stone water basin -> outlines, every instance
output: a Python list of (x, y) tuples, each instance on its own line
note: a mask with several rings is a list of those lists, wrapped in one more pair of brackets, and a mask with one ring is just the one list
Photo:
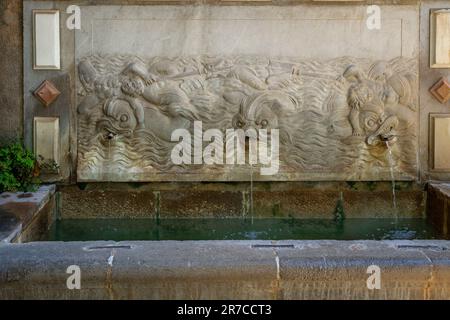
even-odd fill
[[(59, 200), (54, 188), (44, 187), (31, 197), (10, 198), (8, 204), (4, 198), (1, 206), (3, 221), (8, 217), (8, 222), (2, 230), (2, 241), (0, 247), (0, 299), (450, 299), (450, 241), (446, 241), (446, 229), (435, 226), (446, 222), (445, 213), (439, 213), (439, 201), (448, 201), (437, 188), (429, 194), (434, 195), (431, 219), (406, 218), (394, 219), (346, 219), (340, 222), (328, 219), (268, 218), (247, 217), (222, 219), (213, 218), (181, 219), (61, 219), (57, 209)], [(67, 281), (72, 266), (80, 267), (82, 287), (78, 290), (68, 290)], [(366, 284), (373, 266), (380, 267), (381, 285), (379, 289), (370, 289)], [(23, 214), (15, 218), (8, 212), (11, 208)], [(438, 215), (445, 215), (440, 221)]]

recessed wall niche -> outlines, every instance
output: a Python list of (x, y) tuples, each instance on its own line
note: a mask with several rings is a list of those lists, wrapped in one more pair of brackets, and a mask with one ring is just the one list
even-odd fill
[(450, 114), (430, 114), (430, 166), (433, 171), (446, 172), (450, 172)]
[(430, 68), (450, 68), (450, 9), (440, 9), (438, 10), (431, 11), (430, 18)]
[(60, 70), (60, 29), (59, 31), (60, 15), (59, 10), (33, 10), (33, 69), (38, 70)]
[(50, 161), (59, 164), (60, 162), (60, 153), (59, 118), (55, 117), (34, 117), (34, 154), (41, 159), (45, 161)]

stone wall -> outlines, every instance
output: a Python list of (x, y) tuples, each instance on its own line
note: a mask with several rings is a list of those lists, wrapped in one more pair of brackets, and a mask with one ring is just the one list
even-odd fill
[[(50, 110), (40, 109), (28, 91), (35, 89), (45, 78), (54, 79), (63, 88), (73, 88), (76, 81), (75, 72), (75, 64), (71, 59), (63, 61), (63, 72), (48, 74), (42, 72), (38, 75), (30, 75), (30, 70), (26, 69), (25, 91), (21, 85), (22, 71), (22, 59), (19, 53), (22, 49), (22, 34), (21, 1), (6, 0), (1, 2), (0, 11), (0, 28), (2, 60), (0, 64), (1, 70), (0, 74), (2, 85), (0, 89), (1, 106), (0, 110), (1, 120), (0, 125), (2, 132), (0, 139), (4, 140), (23, 136), (23, 118), (26, 124), (24, 137), (27, 145), (32, 147), (32, 127), (31, 120), (34, 115), (51, 116), (59, 115), (63, 118), (61, 130), (61, 143), (63, 147), (62, 158), (62, 179), (75, 181), (77, 152), (76, 113), (75, 92), (70, 91), (67, 96)], [(360, 2), (356, 5), (373, 4), (385, 5), (394, 4), (398, 10), (411, 7), (419, 8), (416, 13), (421, 25), (420, 39), (420, 109), (419, 162), (420, 180), (425, 181), (431, 178), (445, 180), (450, 178), (449, 173), (429, 171), (428, 148), (428, 133), (429, 112), (448, 113), (448, 105), (439, 104), (428, 92), (428, 88), (441, 76), (448, 77), (449, 73), (448, 69), (430, 69), (428, 65), (429, 39), (428, 15), (430, 8), (443, 8), (448, 7), (448, 1), (411, 1), (374, 1)], [(31, 7), (59, 8), (62, 14), (61, 23), (65, 23), (67, 16), (64, 12), (69, 3), (73, 5), (74, 1), (24, 1), (25, 7), (24, 18), (29, 20)], [(150, 4), (148, 5), (168, 3), (164, 1), (143, 1), (100, 0), (96, 1), (75, 1), (79, 4), (119, 5), (124, 4)], [(313, 3), (309, 1), (290, 1), (276, 2), (280, 6), (299, 4), (324, 8), (325, 12), (330, 6), (338, 5), (343, 8), (352, 7), (355, 3), (344, 2), (340, 4)], [(74, 50), (71, 46), (75, 41), (73, 33), (62, 28), (63, 36), (63, 54)], [(271, 5), (271, 1), (243, 1), (239, 3), (249, 6), (258, 5)], [(191, 3), (186, 1), (170, 1), (172, 5)], [(29, 37), (31, 33), (29, 24), (26, 24), (25, 35)], [(31, 52), (29, 47), (24, 54), (25, 60), (29, 59)], [(216, 1), (204, 1), (201, 3), (220, 4)], [(237, 4), (234, 2), (220, 3), (226, 6)], [(23, 104), (22, 92), (24, 92), (25, 106)], [(28, 39), (24, 43), (30, 45)], [(22, 114), (25, 108), (27, 114)]]
[(447, 183), (430, 183), (428, 187), (427, 215), (427, 218), (436, 229), (444, 237), (448, 236), (450, 228), (450, 185)]
[(442, 76), (450, 80), (450, 69), (432, 69), (429, 67), (430, 63), (429, 54), (429, 24), (430, 26), (429, 15), (430, 9), (450, 8), (450, 1), (423, 1), (421, 5), (420, 16), (421, 22), (420, 39), (421, 43), (420, 52), (420, 104), (421, 108), (420, 117), (420, 152), (421, 178), (423, 181), (432, 180), (450, 180), (450, 172), (445, 172), (433, 171), (430, 162), (429, 129), (429, 113), (445, 113), (450, 114), (450, 102), (443, 104), (439, 102), (430, 94), (429, 90)]
[(338, 211), (343, 213), (346, 219), (365, 218), (391, 218), (396, 216), (403, 218), (424, 218), (425, 212), (426, 192), (418, 185), (413, 182), (396, 182), (396, 207), (392, 194), (392, 185), (388, 182), (367, 183), (363, 182), (354, 183), (348, 182), (279, 182), (275, 183), (255, 182), (251, 188), (250, 182), (202, 183), (193, 182), (163, 183), (92, 183), (75, 186), (59, 186), (58, 193), (60, 218), (67, 219), (124, 218), (138, 219), (207, 218), (238, 218), (245, 217), (266, 218), (334, 219)]
[[(416, 6), (383, 6), (382, 28), (378, 31), (366, 27), (366, 6), (245, 6), (188, 5), (184, 6), (82, 6), (82, 30), (75, 34), (75, 59), (78, 69), (77, 86), (78, 126), (78, 181), (245, 181), (250, 179), (249, 165), (225, 163), (223, 153), (231, 139), (213, 136), (222, 143), (215, 151), (214, 164), (194, 161), (174, 164), (172, 151), (176, 146), (170, 135), (180, 127), (194, 138), (203, 129), (219, 130), (219, 135), (231, 129), (279, 131), (279, 167), (267, 175), (257, 166), (252, 179), (267, 181), (328, 180), (390, 180), (392, 172), (397, 180), (417, 180), (417, 121), (418, 111), (417, 88), (418, 22)], [(202, 129), (193, 129), (193, 121), (202, 122)], [(209, 145), (200, 141), (200, 154)], [(185, 151), (191, 153), (191, 142)], [(389, 139), (388, 147), (382, 139)], [(262, 167), (274, 165), (266, 162)]]
[(0, 91), (0, 144), (6, 143), (18, 139), (22, 138), (23, 134), (23, 100), (22, 95), (23, 89), (23, 82), (22, 61), (21, 54), (23, 46), (22, 35), (22, 2), (15, 0), (2, 0), (0, 3)]

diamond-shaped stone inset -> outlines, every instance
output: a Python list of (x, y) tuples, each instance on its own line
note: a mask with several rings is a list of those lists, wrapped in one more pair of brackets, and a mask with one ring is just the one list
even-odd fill
[(429, 91), (439, 102), (444, 103), (445, 103), (450, 100), (450, 84), (445, 78), (441, 78), (436, 84), (431, 87)]
[(34, 93), (34, 96), (42, 103), (47, 107), (53, 103), (59, 96), (61, 93), (55, 86), (51, 81), (45, 80)]

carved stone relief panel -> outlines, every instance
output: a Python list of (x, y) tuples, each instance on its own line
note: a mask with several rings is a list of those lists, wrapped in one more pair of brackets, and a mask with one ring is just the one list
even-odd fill
[[(389, 180), (392, 172), (396, 179), (411, 180), (417, 177), (417, 63), (415, 59), (399, 58), (383, 61), (344, 57), (328, 60), (308, 60), (292, 58), (257, 56), (182, 56), (170, 58), (158, 57), (144, 59), (131, 55), (90, 55), (78, 60), (78, 177), (80, 181), (232, 181), (249, 180), (252, 169), (249, 164), (174, 164), (170, 156), (179, 141), (171, 141), (173, 131), (183, 128), (194, 135), (194, 123), (202, 123), (202, 130), (216, 129), (225, 136), (228, 129), (279, 130), (279, 170), (277, 174), (264, 176), (255, 171), (254, 180)], [(203, 142), (203, 149), (209, 142)]]

